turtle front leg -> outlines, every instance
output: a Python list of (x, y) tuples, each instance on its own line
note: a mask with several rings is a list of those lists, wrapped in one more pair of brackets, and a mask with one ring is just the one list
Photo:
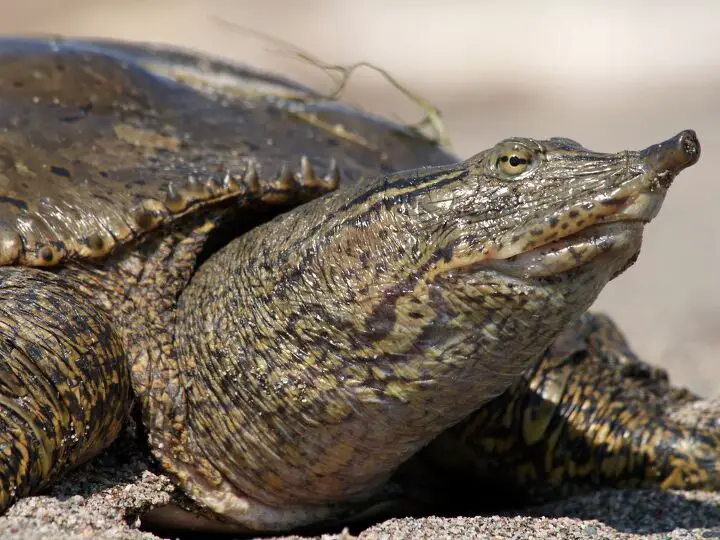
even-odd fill
[(0, 268), (0, 513), (19, 498), (36, 492), (70, 468), (92, 457), (111, 443), (118, 434), (130, 403), (130, 380), (121, 343), (107, 315), (94, 304), (84, 292), (53, 273), (26, 268)]
[[(688, 489), (720, 489), (720, 421), (711, 418), (702, 426), (691, 427), (674, 419), (672, 413), (680, 406), (698, 400), (690, 391), (671, 387), (664, 371), (641, 361), (633, 354), (621, 333), (609, 319), (600, 315), (585, 314), (577, 323), (563, 333), (529, 374), (516, 386), (438, 438), (418, 458), (432, 477), (441, 478), (444, 485), (471, 487), (490, 482), (511, 498), (510, 502), (533, 502), (603, 487), (650, 487)], [(416, 474), (404, 483), (418, 481)]]

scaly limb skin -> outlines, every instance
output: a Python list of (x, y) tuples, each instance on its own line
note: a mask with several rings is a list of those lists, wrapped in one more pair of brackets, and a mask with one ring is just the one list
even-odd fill
[(518, 385), (440, 437), (426, 449), (420, 458), (433, 476), (442, 477), (444, 483), (468, 485), (491, 482), (518, 501), (540, 501), (600, 487), (657, 487), (665, 489), (720, 489), (720, 429), (691, 427), (672, 420), (672, 409), (699, 399), (689, 391), (672, 387), (665, 372), (638, 359), (617, 327), (606, 316), (587, 313), (560, 335), (541, 360)]
[(0, 418), (0, 512), (18, 498), (37, 491), (71, 467), (92, 457), (111, 443), (118, 433), (130, 404), (130, 379), (121, 344), (106, 315), (93, 304), (85, 293), (62, 278), (47, 272), (22, 268), (0, 268)]

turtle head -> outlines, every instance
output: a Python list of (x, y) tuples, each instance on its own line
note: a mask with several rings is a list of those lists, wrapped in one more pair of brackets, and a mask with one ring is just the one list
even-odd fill
[(442, 254), (450, 266), (466, 268), (490, 268), (521, 279), (552, 278), (564, 279), (567, 273), (584, 267), (588, 271), (614, 274), (634, 260), (640, 248), (643, 225), (653, 219), (659, 210), (668, 188), (678, 173), (698, 160), (700, 149), (695, 133), (687, 130), (664, 142), (639, 151), (608, 154), (594, 152), (567, 138), (554, 138), (545, 141), (517, 138), (504, 140), (491, 149), (474, 156), (454, 172), (446, 173), (445, 178), (455, 175), (455, 179), (438, 189), (429, 191), (416, 206), (419, 213), (435, 216), (433, 227), (447, 223), (441, 246), (427, 241), (427, 246)]
[[(604, 285), (633, 261), (640, 247), (643, 226), (655, 216), (674, 175), (697, 160), (700, 148), (693, 132), (689, 131), (641, 151), (604, 154), (590, 151), (567, 139), (511, 139), (456, 165), (410, 171), (357, 182), (259, 226), (216, 253), (202, 265), (180, 298), (177, 318), (179, 369), (186, 382), (188, 405), (187, 430), (215, 470), (208, 478), (241, 498), (248, 494), (265, 507), (311, 508), (310, 515), (365, 499), (387, 481), (395, 468), (444, 430), (507, 389), (546, 349), (561, 330), (592, 303)], [(213, 510), (234, 517), (228, 502), (205, 497)]]

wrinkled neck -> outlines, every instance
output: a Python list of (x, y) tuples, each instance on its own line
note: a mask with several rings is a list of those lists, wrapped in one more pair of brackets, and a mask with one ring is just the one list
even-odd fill
[(402, 218), (388, 216), (381, 207), (354, 214), (334, 207), (341, 204), (332, 198), (308, 204), (242, 236), (204, 263), (180, 298), (176, 342), (188, 399), (188, 429), (225, 480), (268, 505), (315, 504), (363, 498), (383, 483), (397, 466), (448, 427), (505, 390), (549, 344), (555, 335), (590, 304), (608, 278), (605, 271), (539, 286), (500, 276), (490, 271), (432, 272), (436, 260), (427, 257), (427, 237), (409, 234)]

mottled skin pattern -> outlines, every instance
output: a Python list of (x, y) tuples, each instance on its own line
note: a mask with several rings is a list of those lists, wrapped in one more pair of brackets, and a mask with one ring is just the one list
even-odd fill
[(22, 268), (2, 268), (0, 285), (0, 410), (0, 508), (16, 497), (38, 490), (49, 478), (55, 477), (69, 466), (93, 456), (115, 438), (121, 428), (130, 395), (130, 379), (122, 344), (108, 315), (94, 306), (90, 299), (94, 293), (80, 289), (69, 289), (63, 280), (50, 273), (28, 273)]
[(433, 496), (444, 483), (484, 485), (494, 480), (524, 495), (541, 498), (600, 485), (718, 488), (719, 432), (676, 426), (667, 417), (667, 406), (693, 397), (669, 387), (661, 373), (636, 360), (608, 321), (584, 313), (606, 283), (633, 263), (638, 254), (644, 224), (655, 216), (675, 175), (699, 158), (697, 138), (689, 131), (639, 152), (595, 153), (568, 139), (509, 139), (462, 162), (406, 129), (337, 104), (284, 80), (177, 52), (129, 45), (5, 40), (0, 50), (0, 315), (0, 510), (110, 444), (133, 402), (141, 413), (152, 455), (201, 508), (209, 509), (230, 527), (276, 530), (349, 516), (391, 496), (436, 506)]

